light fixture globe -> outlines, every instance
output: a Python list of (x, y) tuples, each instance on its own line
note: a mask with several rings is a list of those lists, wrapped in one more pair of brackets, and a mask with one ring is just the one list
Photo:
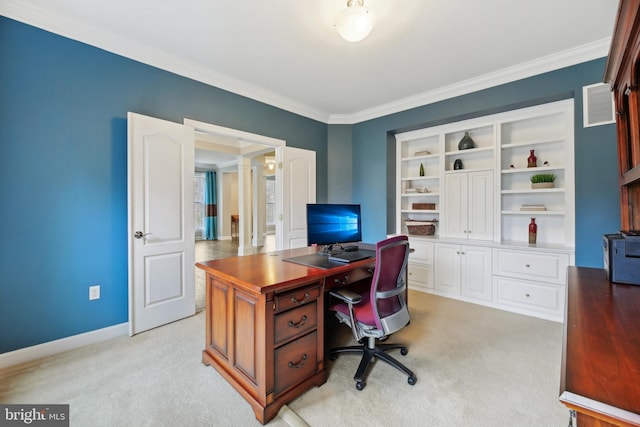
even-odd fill
[(364, 0), (348, 0), (347, 4), (347, 8), (342, 10), (336, 17), (334, 26), (341, 36), (346, 40), (352, 42), (357, 42), (363, 40), (370, 32), (375, 24), (375, 15), (364, 6)]

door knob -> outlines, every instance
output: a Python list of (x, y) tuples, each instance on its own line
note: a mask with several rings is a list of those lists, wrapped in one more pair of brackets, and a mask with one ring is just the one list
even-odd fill
[(148, 233), (144, 234), (144, 233), (140, 231), (136, 231), (134, 234), (134, 237), (137, 239), (139, 239), (147, 236), (152, 234), (153, 233)]

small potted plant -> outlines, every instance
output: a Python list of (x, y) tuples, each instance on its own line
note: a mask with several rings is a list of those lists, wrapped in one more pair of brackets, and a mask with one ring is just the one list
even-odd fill
[(536, 174), (531, 176), (532, 189), (547, 188), (553, 188), (556, 177), (554, 174)]

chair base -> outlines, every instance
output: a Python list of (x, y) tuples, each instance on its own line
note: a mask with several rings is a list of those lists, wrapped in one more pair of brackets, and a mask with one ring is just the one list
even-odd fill
[(399, 348), (402, 355), (408, 354), (408, 350), (406, 346), (398, 344), (379, 344), (376, 346), (370, 346), (364, 345), (340, 347), (331, 349), (329, 353), (329, 358), (335, 361), (340, 353), (347, 353), (362, 354), (362, 358), (359, 365), (354, 378), (356, 382), (356, 389), (361, 390), (366, 386), (366, 375), (369, 367), (375, 358), (383, 361), (396, 368), (408, 376), (408, 384), (413, 385), (417, 382), (417, 378), (413, 372), (397, 360), (385, 352)]

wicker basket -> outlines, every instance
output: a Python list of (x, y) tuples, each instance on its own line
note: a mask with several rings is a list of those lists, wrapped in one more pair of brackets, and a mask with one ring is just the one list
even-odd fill
[(409, 234), (417, 236), (434, 236), (436, 227), (434, 222), (430, 221), (426, 221), (406, 220), (405, 222)]

